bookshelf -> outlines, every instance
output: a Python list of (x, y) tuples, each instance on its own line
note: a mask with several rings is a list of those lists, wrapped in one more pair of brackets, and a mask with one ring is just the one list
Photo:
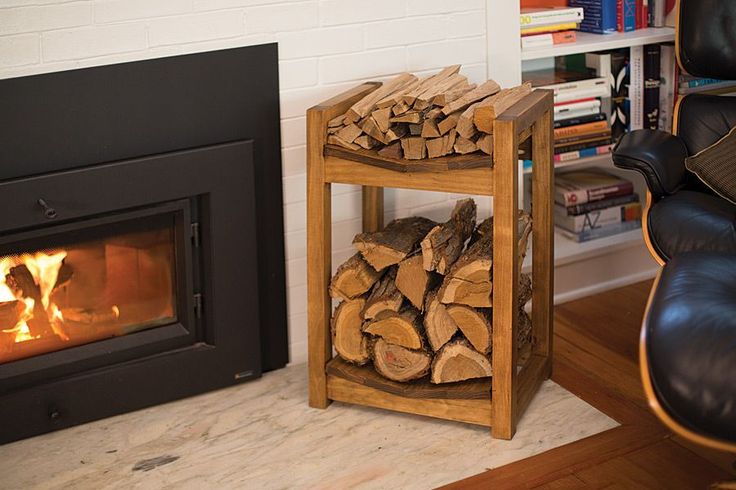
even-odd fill
[(521, 50), (521, 61), (527, 61), (552, 57), (606, 50), (642, 45), (674, 41), (674, 29), (667, 27), (660, 28), (647, 28), (629, 32), (601, 35), (582, 32), (577, 32), (577, 42), (546, 47)]
[[(553, 65), (553, 57), (674, 41), (674, 28), (647, 28), (625, 33), (602, 35), (578, 32), (576, 43), (522, 50), (519, 22), (520, 8), (519, 0), (493, 0), (487, 9), (486, 27), (487, 51), (487, 75), (505, 87), (521, 84), (523, 65), (538, 66)], [(555, 232), (556, 299), (566, 300), (654, 276), (658, 268), (646, 249), (641, 230), (637, 229), (613, 236), (580, 243), (568, 239)], [(589, 167), (601, 167), (634, 181), (635, 190), (643, 200), (646, 189), (643, 179), (629, 172), (623, 173), (614, 168), (610, 154), (605, 154), (556, 164), (556, 170), (561, 171)], [(528, 186), (531, 170), (519, 170), (524, 174), (520, 180), (520, 194), (528, 206), (529, 201)], [(531, 262), (529, 255), (524, 263), (525, 270)]]

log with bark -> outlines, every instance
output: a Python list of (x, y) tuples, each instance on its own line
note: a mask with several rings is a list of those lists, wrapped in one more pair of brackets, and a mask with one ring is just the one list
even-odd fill
[(470, 236), (475, 227), (476, 213), (476, 206), (473, 199), (465, 199), (458, 201), (448, 221), (431, 229), (421, 242), (424, 269), (428, 271), (436, 271), (441, 274), (446, 274), (451, 266), (458, 258), (462, 252), (466, 241)]
[(461, 339), (452, 341), (444, 345), (432, 360), (430, 381), (435, 384), (455, 382), (478, 378), (490, 377), (492, 373), (491, 362), (488, 357), (475, 350), (467, 340)]
[(346, 262), (341, 265), (337, 270), (330, 283), (329, 289), (331, 297), (345, 300), (354, 298), (361, 295), (369, 290), (382, 276), (382, 272), (377, 271), (369, 264), (365, 261), (360, 253), (356, 253)]
[(436, 223), (428, 219), (420, 217), (411, 217), (393, 220), (382, 231), (357, 234), (353, 241), (354, 245), (373, 268), (380, 271), (386, 267), (398, 263), (410, 254)]
[(337, 307), (334, 312), (331, 325), (333, 340), (333, 344), (337, 352), (344, 360), (361, 365), (366, 363), (370, 360), (368, 340), (367, 336), (363, 334), (362, 328), (363, 320), (361, 313), (365, 304), (365, 299), (361, 297), (354, 299), (341, 302)]
[(422, 329), (422, 318), (420, 312), (414, 307), (407, 305), (399, 311), (382, 311), (363, 327), (364, 332), (371, 335), (380, 337), (388, 343), (401, 346), (412, 350), (422, 349), (424, 345)]
[(383, 376), (394, 381), (405, 382), (424, 377), (429, 371), (432, 360), (432, 356), (423, 350), (413, 350), (394, 344), (388, 342), (381, 338), (377, 338), (372, 344), (371, 349), (371, 357), (376, 371)]
[(365, 301), (361, 314), (363, 319), (368, 320), (373, 318), (383, 311), (399, 311), (405, 299), (397, 288), (396, 281), (397, 269), (392, 266), (386, 273), (372, 288), (369, 295)]

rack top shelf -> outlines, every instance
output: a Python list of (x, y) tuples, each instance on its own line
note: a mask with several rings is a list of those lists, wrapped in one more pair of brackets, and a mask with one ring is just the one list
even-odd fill
[(362, 163), (400, 172), (436, 172), (454, 170), (480, 168), (491, 168), (493, 164), (492, 157), (483, 153), (478, 152), (465, 155), (458, 155), (418, 160), (410, 160), (386, 157), (380, 155), (374, 150), (351, 150), (335, 145), (324, 145), (324, 155)]
[(582, 53), (606, 50), (649, 44), (674, 41), (674, 29), (666, 26), (661, 28), (646, 28), (624, 33), (602, 34), (595, 34), (583, 32), (577, 32), (577, 41), (572, 43), (522, 50), (521, 55), (521, 60), (531, 60)]

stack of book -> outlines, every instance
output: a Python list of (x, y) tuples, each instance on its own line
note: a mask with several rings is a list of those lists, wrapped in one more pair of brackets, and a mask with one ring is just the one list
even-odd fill
[(581, 24), (578, 30), (599, 34), (607, 34), (617, 32), (628, 32), (649, 27), (662, 27), (667, 26), (674, 27), (675, 17), (675, 0), (568, 0), (568, 6), (583, 8), (585, 20)]
[(560, 234), (576, 242), (583, 242), (598, 238), (603, 238), (635, 229), (641, 227), (641, 214), (642, 210), (638, 195), (634, 191), (632, 182), (600, 170), (593, 169), (568, 172), (555, 176), (555, 224)]
[(575, 30), (583, 19), (583, 8), (556, 7), (525, 9), (521, 10), (520, 22), (522, 35), (521, 42), (523, 49), (551, 46), (558, 44), (570, 43), (576, 40)]
[(605, 109), (611, 96), (608, 78), (597, 76), (592, 70), (584, 69), (579, 71), (556, 68), (556, 69), (525, 72), (522, 77), (525, 82), (531, 82), (533, 87), (552, 90), (554, 95), (554, 162), (562, 162), (610, 152), (612, 143), (611, 129)]

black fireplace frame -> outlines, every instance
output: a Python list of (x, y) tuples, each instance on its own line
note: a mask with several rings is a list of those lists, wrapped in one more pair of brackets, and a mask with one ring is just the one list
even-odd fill
[[(288, 363), (277, 46), (268, 44), (3, 80), (0, 80), (0, 212), (0, 245), (12, 235), (65, 225), (76, 226), (90, 219), (107, 219), (120, 212), (133, 213), (155, 206), (184, 204), (182, 217), (191, 213), (192, 286), (201, 288), (183, 306), (191, 316), (201, 311), (195, 342), (137, 358), (116, 357), (95, 343), (59, 352), (68, 356), (95, 348), (112, 362), (105, 367), (80, 357), (72, 375), (54, 376), (37, 361), (29, 359), (0, 365), (0, 420), (14, 420), (13, 424), (0, 424), (0, 443), (160, 403), (241, 382)], [(237, 276), (240, 313), (236, 315), (234, 307), (220, 304)], [(122, 353), (137, 334), (154, 335), (154, 328), (112, 340)], [(150, 177), (165, 166), (168, 177), (166, 182)], [(38, 199), (55, 209), (55, 217), (51, 220)], [(34, 363), (39, 372), (51, 375), (44, 380), (31, 371)], [(71, 192), (79, 183), (85, 192)], [(250, 330), (248, 341), (239, 335)], [(225, 334), (237, 330), (236, 338)]]

